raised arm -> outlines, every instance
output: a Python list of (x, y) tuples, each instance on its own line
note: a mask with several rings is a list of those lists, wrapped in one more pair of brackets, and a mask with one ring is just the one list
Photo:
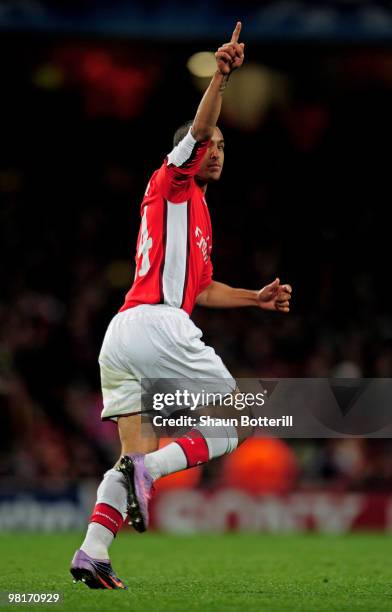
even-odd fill
[(217, 65), (217, 69), (199, 105), (191, 128), (188, 132), (174, 147), (168, 155), (157, 176), (157, 180), (165, 197), (172, 202), (184, 202), (188, 197), (193, 177), (196, 175), (214, 132), (221, 109), (223, 93), (231, 73), (242, 65), (244, 58), (244, 44), (238, 42), (242, 23), (238, 22), (231, 37), (231, 41), (221, 46), (215, 54)]
[(237, 22), (230, 41), (221, 46), (215, 54), (217, 65), (217, 69), (201, 101), (196, 114), (191, 131), (194, 138), (198, 141), (209, 140), (213, 134), (215, 128), (221, 111), (222, 99), (223, 93), (231, 73), (242, 65), (244, 58), (244, 43), (238, 43), (242, 25), (241, 22)]

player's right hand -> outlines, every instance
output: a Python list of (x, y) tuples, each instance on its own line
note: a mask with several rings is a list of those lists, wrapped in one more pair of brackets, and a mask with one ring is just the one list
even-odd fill
[(238, 41), (242, 26), (241, 22), (237, 22), (236, 26), (233, 32), (230, 42), (225, 44), (220, 47), (215, 54), (218, 70), (222, 75), (230, 75), (234, 70), (239, 68), (242, 66), (244, 59), (244, 43), (238, 43)]

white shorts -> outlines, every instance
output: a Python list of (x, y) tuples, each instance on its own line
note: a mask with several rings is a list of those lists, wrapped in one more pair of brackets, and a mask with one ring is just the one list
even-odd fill
[(120, 416), (144, 412), (142, 404), (142, 381), (154, 379), (167, 379), (171, 381), (181, 379), (192, 381), (196, 379), (214, 379), (215, 383), (214, 391), (223, 394), (232, 393), (237, 384), (215, 351), (201, 340), (202, 334), (184, 310), (165, 305), (141, 305), (119, 313), (112, 319), (105, 336), (99, 358), (103, 399), (104, 407), (101, 416), (103, 420), (116, 420)]

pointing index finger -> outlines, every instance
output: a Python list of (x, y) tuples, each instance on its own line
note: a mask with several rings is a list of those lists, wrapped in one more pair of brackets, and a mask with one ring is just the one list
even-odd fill
[(242, 26), (242, 22), (238, 21), (232, 35), (231, 40), (232, 44), (234, 41), (235, 43), (238, 42), (238, 41)]

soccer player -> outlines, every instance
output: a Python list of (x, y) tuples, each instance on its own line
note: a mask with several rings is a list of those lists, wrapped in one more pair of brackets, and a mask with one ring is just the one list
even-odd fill
[(229, 43), (221, 45), (215, 54), (217, 69), (201, 101), (193, 122), (179, 128), (174, 137), (174, 148), (150, 179), (141, 207), (141, 223), (137, 245), (135, 278), (124, 304), (108, 327), (99, 358), (104, 406), (102, 418), (117, 421), (121, 447), (121, 458), (115, 467), (106, 472), (97, 492), (97, 499), (84, 541), (72, 560), (71, 572), (75, 580), (82, 580), (89, 588), (120, 589), (126, 587), (113, 571), (109, 558), (109, 547), (127, 516), (137, 531), (145, 531), (148, 526), (148, 505), (154, 481), (162, 476), (200, 464), (233, 451), (249, 432), (239, 431), (233, 426), (198, 426), (158, 451), (158, 440), (152, 427), (142, 429), (141, 380), (158, 379), (179, 380), (215, 379), (222, 394), (235, 393), (236, 383), (214, 350), (201, 341), (202, 334), (189, 317), (195, 304), (212, 308), (252, 306), (289, 313), (291, 286), (281, 285), (278, 278), (260, 290), (236, 289), (213, 280), (211, 259), (212, 233), (209, 212), (205, 197), (207, 185), (219, 181), (224, 161), (224, 138), (217, 125), (223, 95), (231, 73), (242, 66), (244, 59), (244, 44), (239, 41), (241, 25), (238, 21)]

